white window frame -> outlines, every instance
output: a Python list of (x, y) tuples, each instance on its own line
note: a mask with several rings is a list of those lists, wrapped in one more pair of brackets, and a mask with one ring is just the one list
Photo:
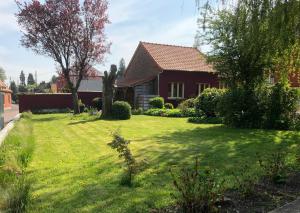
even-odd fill
[(209, 83), (198, 83), (198, 94), (199, 96), (202, 92), (201, 91), (201, 86), (204, 85), (204, 90), (208, 88), (211, 88), (211, 84)]
[[(171, 97), (168, 97), (168, 99), (184, 99), (185, 86), (184, 83), (180, 82), (171, 82), (169, 83), (168, 84), (168, 94), (169, 92), (169, 84), (171, 84)], [(179, 87), (180, 89), (179, 85), (182, 85), (182, 97), (179, 96)], [(174, 86), (176, 85), (177, 90), (176, 92), (177, 96), (175, 97), (173, 96), (174, 92)]]

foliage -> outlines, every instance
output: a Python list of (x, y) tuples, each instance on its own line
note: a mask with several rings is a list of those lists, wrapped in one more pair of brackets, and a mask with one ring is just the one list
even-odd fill
[(287, 171), (288, 167), (287, 166), (286, 155), (287, 155), (284, 151), (280, 150), (277, 151), (263, 157), (258, 155), (257, 157), (258, 159), (259, 164), (264, 174), (268, 181), (270, 181), (276, 184), (285, 183), (287, 176)]
[(20, 74), (20, 85), (22, 86), (26, 86), (25, 79), (25, 75), (23, 71), (23, 69)]
[(117, 101), (113, 103), (112, 108), (112, 117), (115, 119), (126, 120), (131, 118), (131, 107), (128, 102), (122, 101)]
[(113, 134), (113, 140), (110, 144), (109, 142), (108, 144), (111, 148), (116, 150), (119, 154), (119, 158), (123, 158), (125, 165), (126, 169), (125, 170), (126, 172), (125, 176), (126, 178), (123, 177), (121, 183), (121, 184), (129, 186), (133, 185), (132, 184), (132, 182), (137, 171), (137, 164), (135, 159), (133, 156), (129, 147), (130, 141), (122, 137), (119, 131), (115, 131)]
[(160, 109), (164, 108), (164, 99), (161, 97), (155, 97), (153, 98), (152, 98), (149, 100), (149, 104), (151, 108), (156, 108)]
[(103, 82), (103, 94), (102, 101), (103, 101), (102, 108), (102, 113), (101, 117), (104, 118), (111, 117), (112, 115), (112, 107), (115, 89), (114, 84), (115, 86), (115, 81), (117, 77), (117, 69), (116, 65), (111, 65), (110, 71), (109, 74), (106, 70), (104, 73)]
[(165, 109), (174, 109), (174, 105), (171, 103), (165, 103), (164, 106)]
[(118, 77), (122, 77), (124, 75), (126, 68), (126, 66), (124, 58), (122, 58), (119, 63), (118, 72), (117, 73)]
[(247, 197), (255, 195), (257, 192), (255, 186), (257, 185), (258, 181), (258, 180), (257, 176), (249, 172), (250, 170), (250, 166), (246, 164), (232, 174), (235, 180), (235, 187), (240, 193), (243, 197)]
[[(23, 35), (20, 43), (26, 48), (33, 50), (35, 53), (44, 55), (52, 58), (60, 66), (59, 73), (65, 78), (68, 86), (72, 93), (74, 114), (79, 114), (78, 97), (77, 92), (80, 85), (81, 81), (87, 74), (93, 64), (102, 62), (105, 54), (109, 49), (110, 45), (106, 43), (105, 29), (105, 25), (109, 23), (107, 13), (107, 0), (86, 0), (82, 1), (76, 0), (72, 1), (66, 0), (47, 0), (43, 2), (33, 1), (26, 2), (17, 1), (18, 11), (16, 15), (18, 22), (22, 29)], [(71, 75), (76, 77), (71, 80)]]
[(213, 88), (206, 88), (195, 100), (195, 105), (196, 113), (199, 115), (201, 115), (202, 111), (207, 117), (216, 117), (217, 115), (217, 106), (219, 101), (224, 92), (224, 91), (219, 89)]
[(58, 77), (55, 75), (54, 74), (51, 78), (50, 83), (53, 84), (57, 83)]
[(57, 108), (58, 109), (53, 108), (55, 109), (36, 109), (32, 110), (32, 113), (35, 114), (55, 114), (70, 113), (72, 112), (71, 109), (67, 108), (59, 108), (61, 109)]
[(97, 97), (93, 99), (92, 102), (92, 106), (98, 110), (101, 110), (102, 108), (102, 98), (98, 97)]
[(196, 112), (195, 108), (187, 108), (183, 109), (180, 109), (183, 117), (193, 117), (202, 115), (204, 113), (200, 112), (196, 113)]
[(190, 117), (188, 118), (188, 122), (192, 123), (203, 124), (222, 124), (222, 119), (218, 117), (211, 117), (202, 116), (198, 117)]
[(184, 110), (188, 108), (194, 108), (195, 106), (195, 98), (189, 98), (191, 99), (187, 99), (181, 102), (178, 106), (179, 109)]
[(300, 94), (296, 89), (292, 89), (288, 87), (288, 86), (281, 83), (277, 83), (272, 89), (268, 103), (268, 108), (266, 126), (267, 128), (278, 129), (290, 129), (293, 125), (294, 121), (297, 117), (296, 116), (296, 112), (299, 105), (300, 98), (299, 94)]
[(142, 115), (144, 112), (145, 111), (141, 108), (136, 109), (132, 110), (132, 115)]
[(35, 81), (32, 73), (29, 73), (27, 79), (27, 85), (35, 85), (36, 82)]
[(0, 68), (0, 79), (1, 81), (5, 81), (7, 77), (6, 76), (5, 71), (1, 66)]
[(81, 99), (78, 100), (78, 104), (80, 112), (80, 113), (84, 112), (85, 108), (85, 104), (83, 103)]
[(22, 113), (21, 120), (17, 122), (15, 127), (9, 134), (0, 148), (0, 191), (1, 189), (0, 198), (0, 211), (9, 212), (25, 212), (30, 198), (30, 183), (27, 178), (26, 168), (31, 160), (34, 149), (34, 145), (33, 128), (31, 119), (33, 115), (30, 113)]
[(18, 102), (18, 97), (17, 92), (18, 94), (18, 89), (16, 85), (15, 81), (11, 81), (10, 83), (10, 87), (9, 87), (12, 92), (12, 101), (16, 103)]
[(211, 212), (217, 212), (216, 204), (217, 201), (223, 198), (223, 187), (224, 182), (220, 183), (217, 177), (218, 176), (216, 171), (210, 168), (206, 168), (201, 170), (197, 158), (195, 164), (192, 168), (187, 168), (185, 167), (181, 169), (179, 174), (175, 175), (171, 172), (173, 179), (173, 183), (175, 188), (178, 192), (173, 196), (182, 209), (183, 212), (189, 213), (204, 212), (202, 213)]

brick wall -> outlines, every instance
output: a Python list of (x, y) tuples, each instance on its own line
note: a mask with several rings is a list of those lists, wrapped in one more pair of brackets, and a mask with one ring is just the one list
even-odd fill
[[(19, 110), (20, 112), (36, 110), (45, 109), (64, 109), (68, 108), (72, 109), (72, 97), (71, 93), (55, 93), (53, 94), (19, 94)], [(92, 104), (92, 100), (97, 97), (102, 97), (102, 93), (100, 92), (80, 92), (79, 91), (78, 96), (86, 106), (91, 106)]]

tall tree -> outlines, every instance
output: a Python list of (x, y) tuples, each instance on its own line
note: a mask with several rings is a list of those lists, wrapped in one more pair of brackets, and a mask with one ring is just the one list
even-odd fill
[(116, 65), (111, 65), (110, 71), (109, 74), (106, 70), (104, 73), (103, 82), (103, 98), (102, 113), (101, 117), (104, 118), (110, 117), (112, 113), (112, 107), (115, 89), (114, 87), (117, 76), (117, 69)]
[(20, 74), (20, 85), (22, 86), (26, 86), (25, 80), (26, 82), (24, 71), (23, 73), (23, 69)]
[(55, 84), (57, 81), (58, 77), (55, 75), (53, 75), (50, 82), (51, 84)]
[(34, 77), (32, 73), (29, 73), (27, 79), (27, 85), (34, 85), (36, 83), (34, 79)]
[[(107, 0), (46, 0), (42, 2), (35, 0), (31, 0), (24, 3), (17, 2), (19, 10), (17, 17), (19, 25), (23, 28), (23, 36), (21, 41), (22, 45), (33, 50), (34, 52), (51, 57), (60, 67), (61, 73), (67, 82), (67, 86), (72, 91), (74, 114), (79, 113), (78, 98), (77, 92), (80, 85), (81, 80), (86, 76), (88, 71), (93, 64), (102, 62), (105, 54), (109, 49), (110, 44), (107, 44), (104, 32), (105, 25), (109, 23), (107, 13)], [(71, 79), (71, 76), (76, 77)]]
[(12, 100), (16, 103), (18, 99), (17, 95), (18, 91), (15, 81), (11, 81), (10, 84), (10, 89), (12, 92)]
[(6, 76), (5, 71), (1, 66), (0, 69), (0, 80), (5, 81), (6, 80)]
[(124, 58), (122, 58), (119, 63), (118, 72), (118, 77), (122, 77), (124, 75), (126, 68), (126, 66)]

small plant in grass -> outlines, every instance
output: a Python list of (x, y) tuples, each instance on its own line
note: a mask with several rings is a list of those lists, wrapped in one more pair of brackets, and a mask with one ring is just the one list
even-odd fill
[(122, 178), (121, 181), (121, 185), (123, 185), (132, 186), (132, 182), (134, 178), (134, 176), (137, 172), (138, 168), (138, 166), (134, 157), (133, 156), (129, 147), (130, 141), (125, 139), (126, 138), (122, 137), (119, 130), (118, 130), (113, 133), (113, 138), (112, 142), (108, 144), (111, 148), (116, 150), (119, 154), (119, 158), (123, 158), (125, 165), (125, 173)]
[(198, 159), (196, 159), (195, 164), (193, 168), (182, 168), (177, 176), (170, 169), (173, 180), (173, 184), (177, 192), (173, 196), (176, 200), (182, 211), (186, 213), (208, 213), (217, 211), (216, 202), (221, 200), (225, 197), (223, 195), (224, 187), (223, 189), (224, 181), (219, 183), (218, 178), (217, 171), (210, 168), (200, 169)]
[(258, 181), (258, 178), (249, 172), (250, 168), (248, 165), (244, 165), (238, 172), (233, 172), (233, 176), (235, 180), (235, 186), (236, 188), (244, 198), (249, 197), (256, 194), (255, 187)]
[(287, 176), (288, 168), (286, 160), (286, 153), (283, 151), (279, 150), (265, 157), (264, 158), (259, 155), (257, 155), (258, 161), (259, 164), (264, 173), (267, 180), (277, 184), (285, 183), (286, 181)]
[(137, 109), (133, 109), (132, 112), (133, 115), (142, 115), (144, 113), (143, 108), (139, 108)]

